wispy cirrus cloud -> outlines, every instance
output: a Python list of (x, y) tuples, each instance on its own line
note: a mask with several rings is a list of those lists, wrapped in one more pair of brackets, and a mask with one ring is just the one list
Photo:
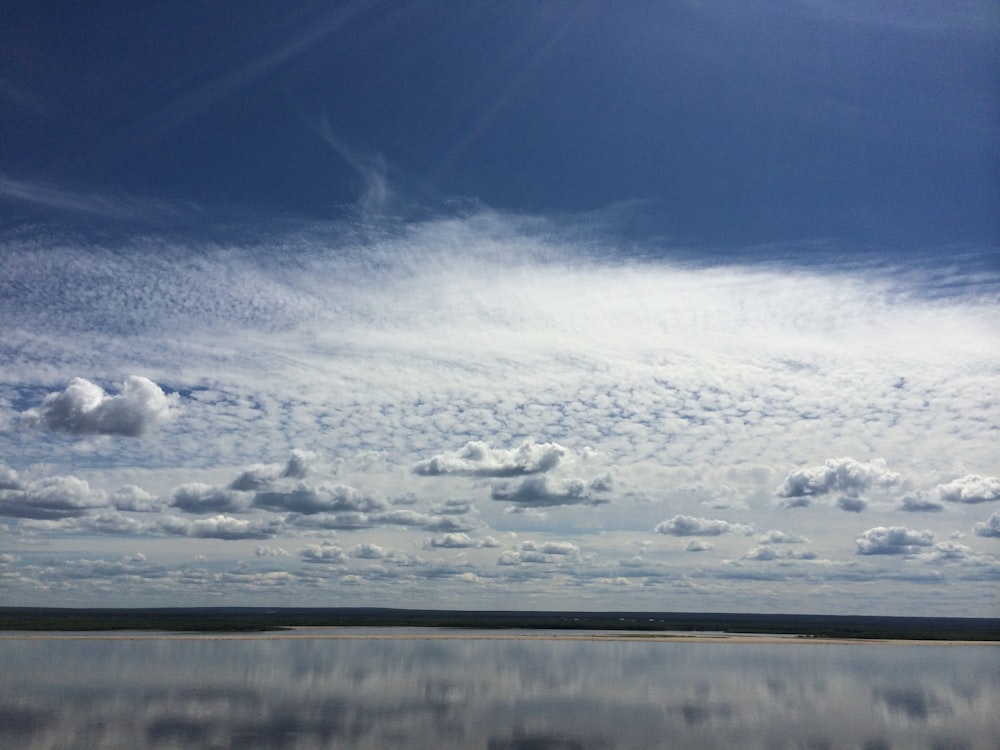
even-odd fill
[(124, 195), (113, 196), (90, 192), (77, 192), (50, 183), (13, 179), (0, 173), (0, 201), (12, 201), (42, 208), (110, 219), (132, 221), (153, 221), (176, 220), (190, 213), (164, 201)]

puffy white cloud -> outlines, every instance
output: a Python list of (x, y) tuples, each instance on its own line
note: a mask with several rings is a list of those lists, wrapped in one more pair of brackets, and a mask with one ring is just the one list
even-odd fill
[(753, 547), (741, 557), (746, 560), (759, 561), (788, 560), (815, 560), (818, 556), (815, 552), (806, 550), (784, 549), (779, 549), (769, 546)]
[(918, 555), (918, 559), (933, 561), (937, 562), (942, 561), (963, 562), (976, 559), (980, 557), (968, 546), (949, 541), (936, 543), (930, 551)]
[(240, 491), (255, 491), (265, 489), (278, 479), (281, 473), (280, 466), (276, 465), (255, 464), (242, 471), (229, 485), (229, 489)]
[(979, 475), (971, 474), (940, 485), (935, 488), (940, 499), (949, 502), (968, 504), (975, 504), (1000, 500), (1000, 477), (984, 477)]
[(753, 527), (749, 525), (731, 523), (721, 519), (710, 519), (685, 515), (677, 515), (656, 525), (655, 530), (658, 533), (675, 536), (717, 536), (725, 534), (748, 535), (753, 534)]
[(113, 435), (137, 437), (170, 419), (176, 410), (179, 398), (177, 394), (166, 394), (157, 384), (145, 377), (133, 375), (126, 378), (118, 395), (109, 395), (99, 386), (83, 378), (73, 378), (64, 390), (46, 396), (38, 410), (25, 415), (29, 422), (39, 421), (53, 431), (76, 435)]
[(515, 477), (545, 472), (555, 467), (567, 452), (566, 448), (555, 443), (536, 443), (527, 439), (514, 449), (497, 449), (482, 441), (470, 441), (460, 450), (450, 453), (440, 454), (417, 463), (413, 468), (414, 473), (424, 476), (435, 476), (447, 474), (500, 478)]
[(321, 544), (315, 544), (307, 545), (300, 550), (299, 554), (302, 560), (309, 563), (342, 564), (347, 561), (347, 557), (341, 547), (330, 541), (325, 541)]
[(295, 479), (304, 479), (310, 472), (312, 468), (319, 458), (317, 453), (300, 449), (293, 449), (288, 460), (283, 466), (278, 464), (255, 464), (242, 471), (229, 485), (230, 489), (245, 491), (255, 491), (267, 488), (280, 479), (290, 478)]
[(77, 527), (94, 533), (118, 535), (134, 535), (143, 532), (147, 529), (147, 525), (131, 517), (115, 511), (84, 515), (77, 520)]
[(932, 499), (922, 492), (907, 495), (902, 498), (898, 509), (907, 512), (923, 512), (936, 513), (944, 511), (944, 505)]
[(272, 547), (268, 545), (259, 545), (254, 549), (255, 556), (259, 558), (282, 557), (289, 557), (290, 553), (282, 547)]
[(295, 515), (288, 517), (287, 522), (289, 526), (299, 529), (326, 530), (346, 530), (367, 529), (372, 527), (373, 523), (367, 514), (356, 512), (344, 512), (342, 513), (320, 513), (301, 515)]
[(200, 519), (193, 522), (187, 527), (187, 534), (192, 537), (228, 540), (253, 539), (261, 539), (273, 537), (281, 530), (282, 524), (279, 519), (272, 519), (267, 521), (238, 519), (231, 516), (221, 514), (205, 519)]
[(517, 566), (523, 563), (539, 565), (561, 565), (565, 561), (579, 562), (580, 550), (576, 544), (566, 541), (551, 541), (539, 543), (529, 540), (520, 543), (517, 549), (504, 551), (498, 556), (496, 564), (502, 566)]
[(124, 485), (110, 495), (109, 501), (114, 508), (120, 511), (147, 513), (160, 512), (165, 504), (150, 493), (135, 485)]
[(499, 483), (494, 485), (491, 491), (491, 500), (512, 502), (517, 506), (534, 508), (570, 505), (597, 505), (607, 503), (607, 498), (594, 497), (593, 492), (606, 492), (604, 478), (588, 483), (580, 479), (556, 479), (548, 477), (528, 477), (517, 483)]
[(355, 545), (351, 552), (352, 557), (364, 559), (383, 559), (387, 554), (385, 549), (377, 544), (369, 543)]
[(862, 492), (873, 486), (886, 486), (898, 483), (901, 479), (900, 475), (887, 469), (884, 460), (878, 459), (868, 462), (862, 462), (846, 457), (837, 459), (829, 459), (821, 466), (808, 467), (791, 471), (777, 492), (778, 496), (791, 499), (788, 505), (797, 506), (808, 504), (800, 499), (834, 492), (838, 492), (850, 497), (856, 497)]
[(443, 504), (434, 508), (433, 512), (437, 514), (448, 515), (463, 515), (468, 513), (472, 510), (472, 506), (470, 502), (465, 500), (450, 499)]
[(276, 511), (286, 511), (304, 514), (354, 512), (370, 512), (384, 509), (389, 505), (384, 499), (349, 486), (324, 484), (313, 486), (301, 481), (292, 489), (275, 489), (257, 492), (253, 502), (255, 506)]
[(874, 527), (864, 532), (856, 538), (857, 553), (864, 555), (895, 555), (912, 554), (919, 551), (923, 547), (930, 547), (934, 542), (934, 534), (928, 530), (920, 531), (912, 530), (905, 527)]
[(369, 515), (369, 520), (374, 524), (380, 524), (404, 526), (418, 526), (430, 530), (467, 530), (455, 528), (427, 528), (434, 523), (435, 519), (428, 515), (411, 509), (403, 508), (395, 508)]
[(244, 512), (250, 507), (252, 496), (246, 493), (201, 483), (189, 483), (176, 488), (172, 494), (170, 502), (171, 506), (189, 513), (229, 513)]
[(52, 476), (25, 482), (8, 480), (7, 485), (14, 484), (12, 488), (0, 489), (0, 516), (41, 520), (53, 520), (79, 516), (93, 509), (107, 507), (108, 499), (105, 493), (92, 489), (86, 481), (73, 476)]
[(283, 469), (280, 476), (286, 478), (303, 479), (309, 474), (313, 466), (319, 457), (317, 453), (310, 451), (299, 449), (293, 449), (290, 456)]
[(432, 538), (429, 543), (432, 548), (468, 548), (476, 546), (476, 543), (467, 533), (460, 532), (456, 533), (448, 533), (441, 536)]
[(836, 506), (842, 510), (850, 512), (859, 513), (865, 510), (868, 504), (864, 499), (850, 496), (842, 496), (837, 499)]
[(558, 555), (578, 555), (580, 550), (577, 545), (570, 542), (561, 542), (553, 541), (540, 544), (538, 550), (545, 554)]
[(986, 522), (976, 522), (973, 527), (973, 531), (977, 536), (986, 537), (1000, 538), (1000, 513), (993, 513)]
[(700, 539), (689, 539), (685, 545), (685, 551), (690, 552), (703, 552), (713, 550), (716, 546), (711, 543)]
[(452, 516), (436, 516), (429, 519), (423, 524), (423, 528), (429, 531), (440, 532), (461, 532), (468, 531), (474, 528), (473, 524), (464, 520), (459, 520)]
[(18, 477), (18, 473), (14, 470), (0, 462), (0, 491), (5, 490), (21, 489), (22, 484)]
[(771, 529), (758, 536), (756, 540), (762, 544), (804, 543), (808, 542), (808, 539), (798, 534), (775, 529)]
[(521, 560), (518, 552), (511, 550), (505, 550), (499, 554), (496, 564), (502, 566), (515, 566), (520, 564)]

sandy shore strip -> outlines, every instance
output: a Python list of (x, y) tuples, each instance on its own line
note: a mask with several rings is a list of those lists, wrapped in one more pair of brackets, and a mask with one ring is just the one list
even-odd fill
[(242, 633), (213, 632), (111, 631), (64, 632), (56, 631), (22, 631), (0, 632), (0, 641), (25, 640), (102, 640), (125, 641), (150, 640), (385, 640), (408, 641), (444, 640), (555, 641), (697, 643), (843, 645), (965, 646), (1000, 646), (1000, 641), (877, 639), (832, 638), (789, 635), (772, 635), (693, 633), (597, 632), (593, 633), (525, 632), (507, 633), (500, 631), (488, 631), (388, 633), (352, 633), (331, 628), (299, 632), (295, 630)]

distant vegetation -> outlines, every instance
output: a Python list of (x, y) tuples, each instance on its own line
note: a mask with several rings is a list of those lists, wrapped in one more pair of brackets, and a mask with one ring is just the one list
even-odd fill
[(424, 610), (369, 608), (183, 608), (101, 609), (0, 607), (0, 631), (113, 631), (126, 630), (182, 632), (264, 632), (296, 627), (427, 627), (484, 629), (591, 630), (643, 632), (672, 631), (738, 634), (774, 634), (821, 638), (1000, 641), (1000, 619), (974, 618), (685, 613), (630, 612), (624, 613), (590, 612), (480, 611)]

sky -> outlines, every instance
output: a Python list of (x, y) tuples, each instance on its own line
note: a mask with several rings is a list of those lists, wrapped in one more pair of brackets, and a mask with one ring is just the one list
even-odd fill
[(1000, 616), (1000, 81), (1000, 13), (993, 2), (735, 2), (360, 2), (66, 3), (12, 0), (0, 9), (0, 602), (28, 606), (350, 606)]

